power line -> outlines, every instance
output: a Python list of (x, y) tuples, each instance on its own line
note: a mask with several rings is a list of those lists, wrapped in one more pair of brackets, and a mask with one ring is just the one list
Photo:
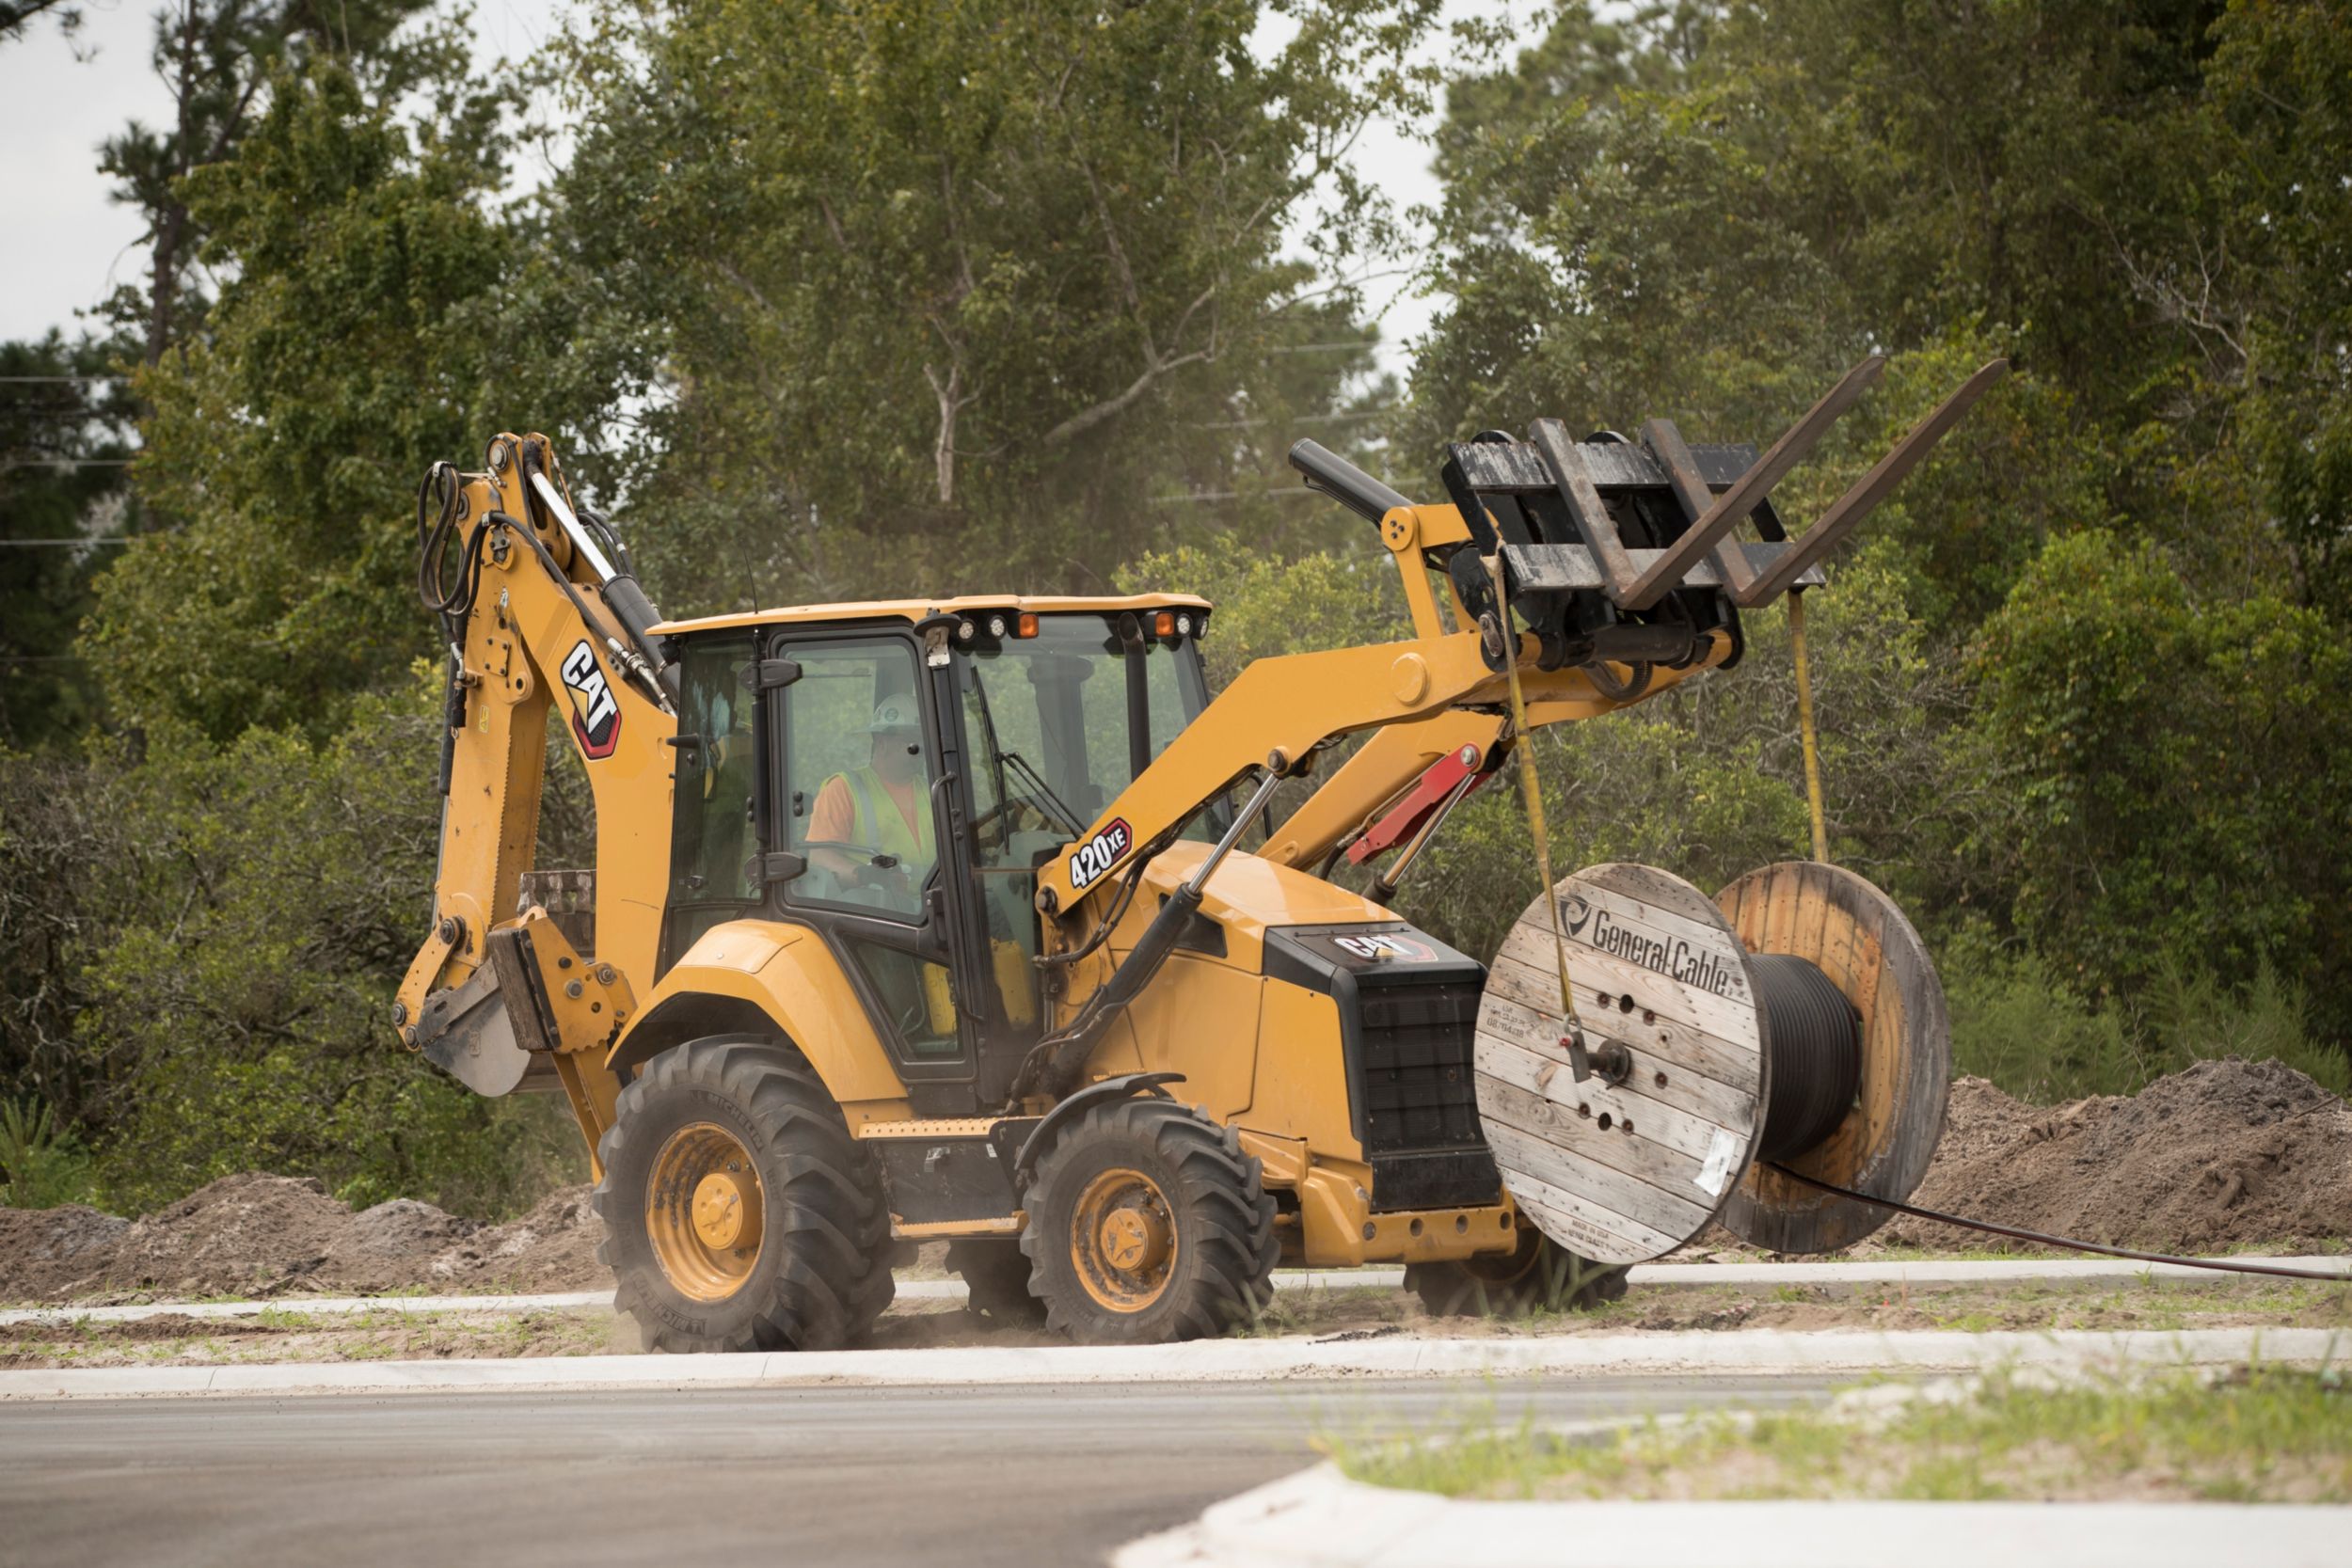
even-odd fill
[(108, 373), (89, 375), (43, 375), (0, 376), (0, 384), (15, 385), (86, 384), (126, 381), (131, 378), (123, 374)]
[(1196, 492), (1168, 496), (1147, 498), (1147, 504), (1156, 505), (1227, 501), (1259, 496), (1316, 496), (1324, 494), (1302, 484), (1298, 486), (1268, 486), (1251, 490), (1236, 490), (1207, 492)]
[[(1289, 416), (1282, 423), (1307, 423), (1317, 422), (1333, 423), (1355, 422), (1375, 419), (1400, 410), (1405, 405), (1392, 404), (1354, 412)], [(1253, 428), (1277, 421), (1265, 419), (1195, 423), (1192, 428), (1211, 430)]]
[(77, 547), (109, 546), (125, 546), (134, 541), (129, 537), (88, 537), (90, 538), (0, 540), (0, 547)]
[(76, 469), (86, 467), (117, 467), (133, 466), (135, 459), (103, 460), (75, 459), (24, 459), (0, 464), (0, 473), (21, 468)]

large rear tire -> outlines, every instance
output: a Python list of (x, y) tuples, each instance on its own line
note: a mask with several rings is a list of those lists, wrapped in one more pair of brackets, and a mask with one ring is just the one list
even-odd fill
[(1275, 1202), (1263, 1190), (1260, 1161), (1242, 1152), (1237, 1136), (1169, 1100), (1143, 1097), (1088, 1109), (1039, 1161), (1020, 1246), (1031, 1264), (1030, 1289), (1046, 1306), (1050, 1327), (1081, 1342), (1098, 1344), (1156, 1343), (1216, 1335), (1252, 1320), (1270, 1299), (1270, 1277), (1279, 1255)]
[(1622, 1298), (1628, 1290), (1625, 1267), (1601, 1264), (1561, 1248), (1532, 1227), (1522, 1227), (1513, 1253), (1476, 1256), (1460, 1261), (1407, 1265), (1404, 1288), (1417, 1295), (1431, 1317), (1454, 1316), (1516, 1318), (1539, 1310), (1589, 1309)]
[(598, 1147), (604, 1172), (592, 1199), (607, 1233), (598, 1254), (616, 1275), (616, 1308), (635, 1320), (647, 1351), (729, 1351), (832, 1348), (864, 1335), (893, 1297), (889, 1220), (875, 1163), (849, 1134), (838, 1108), (805, 1058), (777, 1041), (753, 1037), (720, 1037), (687, 1042), (652, 1059), (619, 1097), (616, 1118)]

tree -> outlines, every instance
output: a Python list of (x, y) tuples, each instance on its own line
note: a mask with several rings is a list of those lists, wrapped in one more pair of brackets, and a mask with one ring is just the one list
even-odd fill
[(0, 0), (0, 44), (24, 37), (37, 20), (46, 17), (56, 20), (61, 33), (70, 37), (79, 32), (85, 18), (81, 6), (65, 4), (62, 0)]
[(89, 338), (70, 345), (55, 331), (40, 341), (0, 343), (0, 747), (46, 748), (77, 736), (94, 716), (96, 693), (73, 648), (79, 623), (90, 605), (90, 578), (128, 520), (123, 483), (130, 456), (132, 413), (125, 388), (105, 373), (115, 357), (111, 345)]
[(1350, 325), (1347, 271), (1385, 244), (1382, 203), (1345, 166), (1349, 142), (1376, 110), (1411, 111), (1421, 88), (1403, 59), (1434, 13), (1428, 0), (1318, 0), (1289, 12), (1295, 33), (1268, 55), (1250, 48), (1262, 13), (1254, 0), (1105, 9), (1064, 1), (1009, 9), (866, 0), (850, 4), (707, 4), (608, 20), (580, 64), (586, 132), (563, 190), (596, 270), (633, 281), (666, 360), (668, 396), (650, 421), (662, 459), (645, 498), (693, 546), (664, 577), (735, 598), (743, 569), (794, 594), (862, 596), (989, 566), (1021, 587), (1095, 586), (1120, 559), (1170, 532), (1165, 496), (1212, 493), (1272, 527), (1279, 514), (1245, 497), (1273, 481), (1289, 416), (1330, 411), (1368, 337)]
[(444, 100), (424, 125), (407, 124), (398, 106), (410, 87), (371, 88), (339, 61), (322, 59), (275, 77), (266, 110), (233, 162), (205, 166), (184, 183), (192, 217), (207, 233), (205, 258), (228, 277), (201, 340), (144, 372), (138, 387), (152, 406), (137, 472), (142, 497), (176, 528), (137, 539), (103, 578), (87, 640), (115, 717), (127, 724), (185, 723), (223, 739), (253, 724), (332, 733), (352, 693), (384, 687), (433, 642), (413, 592), (415, 537), (406, 501), (430, 461), (467, 458), (497, 429), (566, 431), (577, 407), (565, 406), (561, 301), (532, 293), (518, 231), (488, 205), (501, 182), (504, 131), (494, 89), (467, 83), (463, 50), (447, 40), (405, 82), (431, 82)]
[(388, 47), (401, 24), (424, 8), (421, 0), (179, 0), (173, 8), (158, 12), (151, 65), (172, 98), (173, 118), (159, 129), (135, 121), (103, 145), (101, 169), (117, 180), (116, 200), (135, 207), (147, 220), (148, 279), (143, 289), (124, 287), (108, 308), (119, 324), (137, 334), (143, 362), (152, 365), (200, 319), (204, 299), (190, 280), (205, 239), (201, 222), (189, 209), (183, 184), (196, 169), (229, 159), (263, 110), (273, 74), (314, 57), (332, 55), (396, 66), (403, 56)]
[(2352, 1024), (2342, 956), (2352, 949), (2352, 882), (2341, 848), (2352, 839), (2352, 721), (2340, 697), (2352, 676), (2352, 650), (2322, 615), (2271, 594), (2211, 596), (2196, 592), (2153, 546), (2094, 531), (2052, 544), (1988, 625), (1975, 658), (1984, 702), (1976, 722), (1979, 775), (1999, 781), (2019, 805), (1992, 851), (2015, 894), (2015, 927), (2088, 990), (2106, 991), (2148, 982), (2169, 960), (2244, 987), (2266, 965), (2310, 991), (2314, 1020), (2341, 1039)]

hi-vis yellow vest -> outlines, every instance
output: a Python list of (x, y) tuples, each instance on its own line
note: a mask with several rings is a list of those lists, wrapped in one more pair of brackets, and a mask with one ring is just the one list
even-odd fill
[(937, 858), (931, 812), (918, 781), (914, 827), (912, 831), (878, 773), (869, 766), (844, 773), (855, 812), (854, 843), (893, 856), (919, 879), (935, 863)]

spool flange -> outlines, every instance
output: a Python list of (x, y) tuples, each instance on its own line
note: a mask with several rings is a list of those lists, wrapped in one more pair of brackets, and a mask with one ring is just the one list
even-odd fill
[(1616, 863), (1587, 868), (1556, 885), (1589, 1077), (1576, 1078), (1548, 914), (1541, 895), (1523, 911), (1492, 964), (1480, 1007), (1475, 1050), (1477, 1098), (1486, 1133), (1516, 1203), (1553, 1242), (1599, 1263), (1633, 1263), (1662, 1256), (1692, 1238), (1715, 1216), (1751, 1163), (1769, 1104), (1770, 1051), (1746, 954), (1726, 915), (1692, 884), (1655, 868)]
[[(1949, 1018), (1939, 979), (1922, 941), (1892, 899), (1871, 883), (1841, 868), (1812, 862), (1788, 862), (1754, 870), (1721, 892), (1716, 902), (1749, 952), (1789, 954), (1812, 961), (1838, 989), (1859, 1014), (1860, 1067), (1855, 1104), (1821, 1142), (1785, 1162), (1789, 1168), (1871, 1196), (1906, 1200), (1923, 1179), (1942, 1134), (1950, 1074)], [(1722, 1223), (1742, 1241), (1784, 1254), (1836, 1251), (1869, 1234), (1890, 1218), (1890, 1211), (1828, 1195), (1761, 1166), (1746, 1169), (1722, 1212)]]

